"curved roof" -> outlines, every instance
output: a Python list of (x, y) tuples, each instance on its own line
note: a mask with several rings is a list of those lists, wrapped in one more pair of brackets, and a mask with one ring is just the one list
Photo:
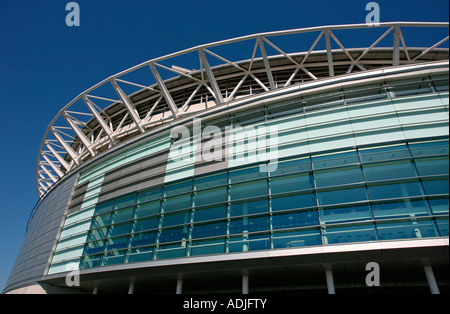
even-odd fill
[[(363, 24), (316, 27), (255, 34), (207, 44), (191, 48), (147, 61), (109, 77), (83, 92), (61, 109), (49, 125), (41, 142), (36, 168), (36, 183), (39, 196), (45, 195), (57, 181), (86, 161), (118, 144), (169, 122), (213, 108), (231, 103), (242, 97), (309, 81), (384, 67), (448, 59), (448, 49), (438, 48), (450, 38), (446, 36), (431, 46), (412, 48), (407, 46), (409, 30), (421, 28), (448, 28), (450, 23), (396, 22), (370, 26)], [(356, 36), (369, 42), (365, 48), (343, 46), (343, 37)], [(233, 60), (237, 50), (242, 57), (243, 51), (248, 53), (247, 59)], [(389, 46), (382, 48), (376, 46), (387, 42)]]

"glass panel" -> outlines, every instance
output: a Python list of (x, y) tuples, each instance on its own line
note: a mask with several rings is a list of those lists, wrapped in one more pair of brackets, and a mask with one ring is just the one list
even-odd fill
[(203, 224), (196, 224), (193, 226), (192, 237), (193, 239), (198, 238), (217, 236), (226, 234), (226, 223), (227, 222), (224, 221), (220, 222), (211, 223)]
[(396, 162), (389, 162), (377, 164), (363, 165), (364, 173), (368, 181), (374, 181), (391, 179), (402, 178), (414, 177), (417, 175), (415, 171), (413, 163), (410, 161), (400, 161)]
[(267, 187), (267, 180), (257, 180), (259, 181), (248, 182), (250, 183), (235, 184), (230, 186), (230, 200), (244, 199), (247, 198), (259, 196), (266, 195), (268, 194)]
[(388, 82), (388, 86), (389, 91), (395, 95), (396, 97), (400, 97), (410, 95), (414, 95), (428, 93), (432, 93), (431, 87), (429, 82), (426, 82), (427, 78), (424, 78), (425, 82), (417, 80), (414, 82), (410, 80), (407, 80)]
[(100, 266), (101, 260), (102, 255), (95, 255), (93, 256), (87, 256), (83, 257), (81, 263), (80, 268), (84, 269), (87, 268), (96, 267)]
[(136, 206), (135, 215), (136, 218), (144, 217), (146, 216), (158, 214), (160, 210), (160, 201), (158, 200), (159, 201), (155, 201)]
[(104, 255), (102, 259), (102, 266), (113, 265), (119, 264), (123, 263), (124, 257), (124, 251), (112, 251), (114, 252), (109, 252)]
[(159, 246), (159, 247), (156, 251), (157, 259), (162, 259), (177, 258), (184, 257), (186, 252), (186, 250), (185, 243), (177, 243), (179, 244), (163, 245)]
[(111, 220), (111, 224), (119, 223), (130, 219), (132, 218), (134, 207), (128, 207), (128, 208), (113, 212)]
[(132, 194), (132, 195), (121, 198), (120, 199), (116, 199), (114, 205), (114, 209), (118, 209), (126, 207), (132, 205), (134, 205), (136, 200), (136, 194)]
[(213, 189), (195, 193), (195, 206), (200, 206), (212, 204), (221, 202), (225, 202), (227, 199), (227, 190), (225, 186), (224, 187)]
[(432, 175), (445, 174), (449, 174), (449, 162), (448, 157), (443, 157), (441, 158), (426, 158), (416, 159), (415, 161), (418, 171), (421, 176)]
[(351, 224), (353, 225), (338, 226), (322, 228), (322, 236), (323, 244), (327, 244), (348, 243), (357, 242), (376, 241), (377, 237), (374, 225), (372, 224)]
[(278, 162), (277, 169), (276, 171), (270, 173), (271, 176), (276, 176), (284, 174), (294, 173), (299, 172), (311, 170), (311, 162), (309, 157), (305, 158), (298, 159), (280, 162)]
[(429, 210), (428, 205), (426, 201), (421, 199), (417, 200), (404, 199), (402, 200), (397, 200), (392, 202), (382, 203), (372, 203), (372, 207), (374, 215), (374, 217), (379, 218), (385, 217), (404, 216), (419, 215), (428, 214)]
[(158, 217), (151, 217), (153, 218), (143, 219), (139, 220), (134, 223), (133, 232), (137, 232), (146, 230), (153, 229), (157, 227)]
[(448, 194), (449, 192), (449, 180), (447, 179), (435, 180), (431, 180), (425, 179), (422, 181), (426, 194), (430, 195), (433, 194)]
[(273, 249), (281, 248), (298, 247), (320, 245), (321, 241), (320, 233), (318, 229), (308, 229), (306, 230), (300, 230), (293, 232), (294, 231), (284, 232), (274, 232), (273, 237)]
[(159, 241), (160, 239), (160, 243), (176, 241), (183, 240), (187, 239), (188, 235), (187, 232), (189, 227), (185, 226), (183, 227), (177, 228), (165, 229), (161, 231)]
[(147, 248), (143, 248), (131, 249), (127, 254), (127, 263), (139, 262), (152, 260), (153, 256), (153, 247), (145, 247)]
[(108, 232), (108, 237), (112, 237), (115, 236), (129, 233), (131, 224), (132, 223), (128, 222), (126, 223), (115, 225), (110, 226)]
[(340, 153), (328, 154), (324, 155), (312, 156), (312, 160), (314, 168), (315, 169), (335, 167), (342, 166), (359, 163), (359, 158), (357, 153), (355, 149), (355, 151), (351, 151)]
[(217, 254), (224, 253), (225, 251), (225, 239), (221, 238), (217, 239), (212, 239), (196, 241), (192, 241), (190, 245), (190, 255), (193, 256), (202, 255), (213, 254)]
[(270, 184), (271, 194), (284, 193), (288, 192), (293, 191), (305, 190), (314, 188), (314, 184), (312, 175), (306, 173), (302, 174), (280, 177), (270, 179)]
[(417, 157), (431, 155), (449, 154), (449, 142), (447, 141), (434, 141), (434, 142), (412, 143), (409, 144), (411, 151), (413, 156)]
[(323, 223), (331, 223), (348, 221), (363, 220), (367, 220), (371, 219), (370, 206), (366, 205), (358, 206), (354, 205), (352, 206), (338, 207), (338, 206), (323, 208), (319, 208), (320, 220)]
[(384, 222), (377, 222), (377, 227), (378, 233), (380, 240), (404, 239), (413, 238), (417, 238), (434, 237), (438, 236), (435, 224), (431, 219), (422, 220), (416, 219), (409, 220), (394, 221)]
[(94, 241), (96, 242), (91, 242), (86, 244), (84, 250), (84, 254), (87, 255), (94, 254), (98, 253), (103, 252), (104, 245), (104, 241)]
[(318, 215), (317, 211), (313, 211), (295, 212), (290, 212), (285, 214), (281, 214), (273, 215), (272, 220), (273, 229), (279, 229), (299, 227), (317, 225), (319, 224)]
[(289, 209), (305, 208), (310, 207), (316, 206), (316, 198), (314, 193), (308, 193), (306, 194), (292, 195), (284, 197), (280, 197), (272, 198), (271, 203), (272, 207), (272, 211), (277, 211)]
[(230, 233), (235, 234), (233, 233), (252, 232), (257, 231), (268, 230), (269, 228), (269, 217), (267, 216), (264, 216), (260, 217), (247, 217), (239, 219), (235, 219), (230, 221)]
[(367, 195), (365, 187), (357, 187), (355, 188), (341, 189), (337, 189), (325, 191), (321, 191), (317, 193), (318, 199), (320, 205), (332, 205), (336, 204), (356, 202), (363, 201), (367, 200)]
[(353, 167), (329, 170), (315, 171), (314, 176), (316, 183), (317, 187), (321, 187), (341, 185), (361, 182), (365, 182), (363, 177), (361, 168), (359, 167)]
[(248, 168), (231, 171), (229, 173), (229, 177), (230, 183), (233, 183), (245, 181), (261, 178), (263, 178), (267, 176), (267, 172), (261, 172), (260, 169), (259, 165), (257, 166), (253, 166)]
[(109, 201), (107, 202), (96, 206), (95, 214), (96, 212), (97, 216), (99, 214), (105, 213), (111, 211), (113, 209), (114, 201)]
[(433, 214), (444, 213), (449, 213), (449, 201), (448, 196), (447, 198), (439, 199), (430, 199), (429, 202), (432, 209)]
[(197, 178), (195, 178), (194, 182), (195, 190), (200, 190), (223, 185), (227, 184), (227, 173), (219, 173), (221, 174), (217, 174), (210, 176), (204, 176)]
[(230, 216), (238, 216), (254, 214), (259, 213), (267, 212), (269, 211), (268, 206), (268, 202), (267, 198), (264, 198), (264, 199), (256, 201), (251, 201), (236, 203), (231, 204), (230, 207)]
[(385, 90), (382, 86), (378, 85), (371, 86), (364, 86), (363, 90), (348, 89), (344, 89), (344, 92), (347, 105), (355, 103), (360, 103), (369, 101), (373, 101), (388, 98), (387, 94)]
[(225, 206), (212, 207), (199, 210), (200, 209), (195, 209), (194, 218), (194, 222), (196, 222), (210, 220), (227, 217), (226, 216), (226, 206), (224, 205)]
[(161, 198), (162, 188), (155, 188), (157, 189), (153, 189), (146, 191), (140, 192), (137, 197), (137, 203), (143, 203), (152, 200), (159, 199)]
[(183, 193), (191, 192), (192, 188), (192, 180), (183, 181), (183, 182), (167, 184), (164, 187), (164, 197), (176, 195)]
[(107, 232), (107, 228), (99, 228), (101, 229), (90, 230), (87, 238), (87, 242), (94, 241), (106, 238)]
[(185, 212), (173, 214), (166, 214), (161, 217), (163, 227), (167, 227), (189, 223), (190, 219), (190, 213), (189, 211), (185, 211)]
[(440, 236), (444, 237), (448, 237), (449, 235), (449, 221), (448, 217), (440, 217), (435, 219), (439, 230)]
[(94, 228), (102, 227), (109, 224), (110, 219), (111, 215), (110, 213), (108, 214), (106, 214), (94, 217), (93, 222), (91, 228), (91, 229)]
[(155, 230), (150, 232), (146, 232), (138, 233), (133, 234), (130, 238), (130, 247), (138, 247), (148, 245), (155, 244), (156, 234)]
[(396, 159), (411, 157), (406, 143), (401, 145), (389, 146), (381, 147), (366, 149), (360, 149), (359, 152), (363, 163), (366, 162), (380, 161)]
[(381, 199), (398, 198), (414, 196), (419, 196), (424, 195), (420, 182), (414, 181), (412, 182), (395, 183), (384, 185), (376, 185), (368, 186), (369, 195), (371, 199)]
[(175, 197), (171, 197), (164, 200), (163, 205), (163, 212), (168, 212), (176, 210), (183, 209), (191, 207), (191, 195), (189, 194), (179, 196)]
[(126, 248), (128, 240), (128, 236), (122, 236), (124, 237), (119, 237), (106, 240), (105, 241), (105, 251), (117, 250), (120, 249)]
[(262, 235), (245, 235), (241, 237), (231, 237), (228, 243), (228, 250), (231, 254), (231, 252), (242, 252), (258, 250), (265, 250), (270, 249), (270, 242), (269, 237), (266, 233)]

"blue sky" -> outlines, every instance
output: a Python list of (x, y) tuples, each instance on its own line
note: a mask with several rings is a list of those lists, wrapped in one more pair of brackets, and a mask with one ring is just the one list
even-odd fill
[[(293, 0), (266, 1), (242, 0), (162, 0), (79, 0), (81, 27), (69, 27), (65, 24), (67, 0), (1, 0), (0, 5), (0, 115), (1, 122), (0, 187), (1, 198), (0, 213), (0, 291), (2, 290), (21, 245), (30, 212), (38, 199), (35, 184), (35, 166), (40, 142), (47, 126), (61, 108), (83, 91), (111, 75), (150, 59), (197, 45), (244, 35), (268, 31), (326, 25), (364, 23), (366, 15), (365, 7), (369, 0), (315, 0), (311, 1)], [(400, 21), (448, 21), (449, 0), (408, 1), (400, 0), (378, 0), (381, 12), (381, 22)]]

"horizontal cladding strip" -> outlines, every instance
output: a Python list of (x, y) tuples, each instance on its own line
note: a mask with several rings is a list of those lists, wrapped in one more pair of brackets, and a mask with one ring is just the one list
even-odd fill
[[(449, 238), (437, 238), (432, 239), (388, 241), (365, 243), (331, 245), (301, 248), (277, 249), (266, 251), (230, 253), (226, 254), (194, 257), (190, 257), (125, 264), (80, 270), (80, 276), (87, 281), (90, 275), (94, 276), (98, 274), (104, 277), (107, 272), (115, 273), (120, 277), (122, 271), (141, 271), (145, 269), (155, 269), (156, 272), (160, 273), (160, 268), (165, 268), (180, 267), (186, 271), (186, 266), (199, 264), (198, 270), (204, 269), (204, 263), (211, 265), (215, 263), (221, 263), (222, 266), (226, 267), (227, 263), (239, 263), (238, 267), (249, 266), (249, 261), (254, 261), (253, 266), (262, 265), (260, 264), (275, 266), (287, 265), (291, 262), (296, 264), (301, 263), (323, 263), (332, 262), (342, 254), (348, 259), (350, 254), (354, 254), (364, 260), (369, 257), (376, 260), (405, 259), (405, 252), (417, 251), (422, 253), (416, 255), (423, 257), (430, 257), (430, 250), (434, 249), (433, 253), (433, 257), (448, 257)], [(64, 282), (67, 272), (56, 274), (48, 275), (43, 278), (43, 282)]]

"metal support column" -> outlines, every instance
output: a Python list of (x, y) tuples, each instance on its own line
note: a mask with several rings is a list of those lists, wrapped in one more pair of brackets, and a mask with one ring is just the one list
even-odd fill
[(424, 267), (425, 274), (429, 285), (430, 290), (432, 294), (440, 294), (440, 292), (435, 278), (433, 270), (431, 266), (428, 265)]
[(335, 294), (335, 288), (334, 284), (333, 273), (331, 269), (331, 268), (325, 270), (326, 280), (327, 284), (328, 294)]
[(394, 28), (394, 33), (393, 52), (393, 65), (396, 66), (400, 64), (400, 27), (399, 25), (395, 25)]
[(331, 48), (330, 33), (331, 32), (329, 29), (325, 29), (327, 30), (324, 30), (326, 44), (327, 54), (328, 63), (329, 71), (329, 76), (332, 77), (334, 76), (334, 70), (332, 52)]
[(247, 273), (246, 273), (242, 275), (242, 294), (249, 294), (249, 277)]
[(134, 294), (135, 285), (134, 282), (132, 282), (129, 284), (128, 293), (129, 294)]
[(182, 294), (183, 279), (181, 278), (180, 277), (177, 281), (176, 292), (176, 294)]

